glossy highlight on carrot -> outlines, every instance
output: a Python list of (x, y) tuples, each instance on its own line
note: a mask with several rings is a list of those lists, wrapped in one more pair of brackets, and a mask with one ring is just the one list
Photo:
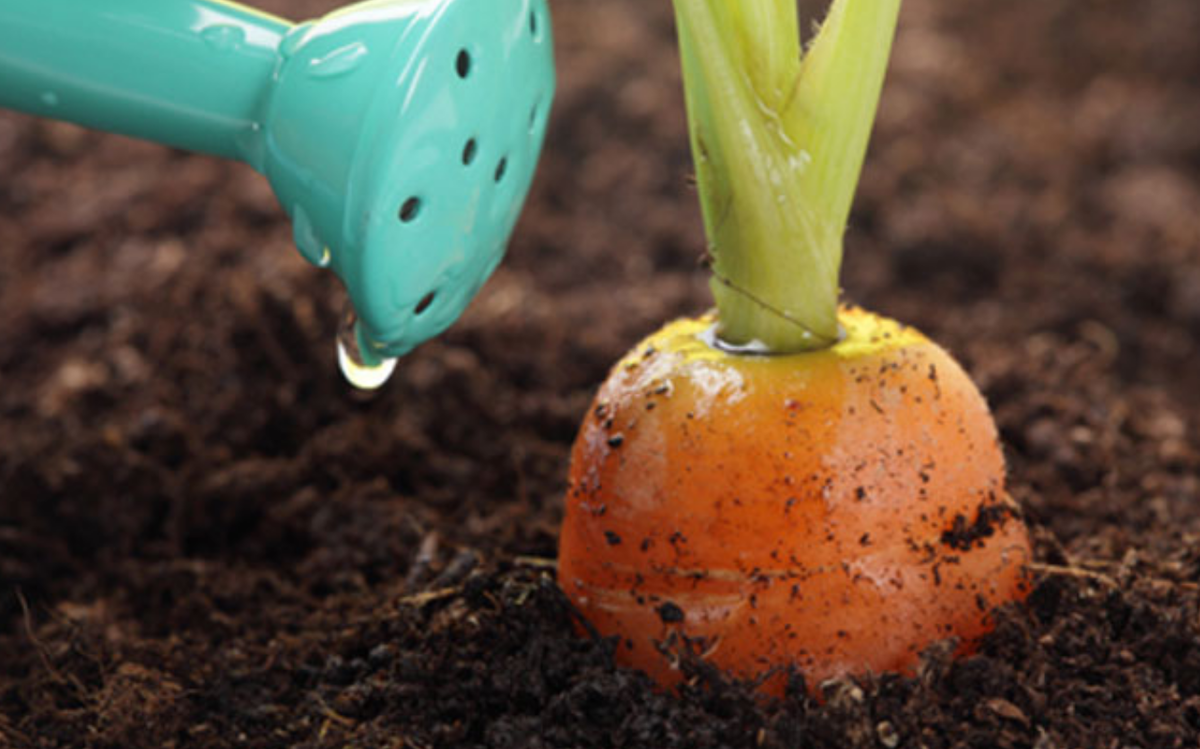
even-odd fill
[(617, 658), (669, 686), (680, 674), (659, 647), (684, 636), (710, 662), (742, 678), (765, 678), (764, 691), (781, 694), (789, 666), (802, 670), (811, 686), (836, 675), (913, 669), (922, 650), (941, 639), (958, 638), (964, 653), (990, 628), (993, 606), (1025, 597), (1031, 551), (1024, 525), (1004, 488), (1005, 467), (993, 421), (982, 397), (957, 362), (917, 331), (859, 309), (840, 310), (844, 338), (832, 348), (790, 355), (734, 354), (715, 345), (712, 316), (670, 324), (635, 347), (603, 384), (574, 444), (559, 561), (559, 584), (601, 634), (620, 636)]

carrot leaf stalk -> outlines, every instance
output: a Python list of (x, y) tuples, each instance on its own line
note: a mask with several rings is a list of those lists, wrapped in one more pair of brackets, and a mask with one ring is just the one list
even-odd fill
[(802, 50), (796, 0), (675, 0), (692, 148), (713, 270), (712, 289), (717, 304), (721, 339), (729, 344), (757, 346), (776, 353), (792, 353), (831, 346), (839, 337), (837, 310), (843, 237), (877, 108), (901, 0), (835, 0), (808, 51)]

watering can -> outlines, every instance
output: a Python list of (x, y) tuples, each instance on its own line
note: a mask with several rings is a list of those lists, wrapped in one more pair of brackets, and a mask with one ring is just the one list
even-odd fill
[(225, 0), (0, 0), (0, 106), (245, 162), (266, 177), (292, 223), (295, 246), (314, 265), (331, 269), (345, 283), (354, 316), (338, 350), (343, 372), (359, 387), (377, 387), (387, 379), (397, 358), (454, 323), (500, 261), (529, 188), (542, 145), (555, 82), (547, 0), (371, 0), (346, 7), (319, 19), (296, 24)]

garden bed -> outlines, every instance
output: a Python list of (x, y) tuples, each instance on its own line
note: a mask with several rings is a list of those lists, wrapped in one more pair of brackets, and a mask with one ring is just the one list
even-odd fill
[[(614, 360), (663, 321), (709, 305), (669, 2), (555, 3), (560, 85), (543, 164), (506, 262), (456, 327), (401, 361), (395, 379), (375, 396), (355, 394), (339, 379), (333, 343), (341, 294), (334, 279), (305, 265), (266, 183), (247, 168), (6, 113), (0, 120), (0, 746), (760, 747), (1190, 747), (1200, 741), (1200, 50), (1200, 5), (1183, 1), (907, 0), (876, 134), (847, 237), (846, 298), (919, 327), (961, 359), (992, 404), (1009, 460), (1010, 488), (1035, 528), (1037, 584), (1028, 609), (1006, 612), (978, 656), (955, 663), (932, 651), (915, 678), (881, 677), (830, 685), (823, 703), (800, 696), (764, 705), (746, 688), (699, 672), (679, 697), (658, 694), (643, 676), (613, 666), (607, 644), (576, 637), (572, 612), (552, 581), (569, 446), (594, 390)], [(295, 18), (325, 11), (331, 3), (273, 1), (272, 8)]]

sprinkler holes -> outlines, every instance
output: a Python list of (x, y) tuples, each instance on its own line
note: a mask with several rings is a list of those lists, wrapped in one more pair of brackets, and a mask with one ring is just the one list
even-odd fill
[(459, 77), (464, 80), (470, 75), (472, 64), (472, 59), (470, 53), (465, 49), (461, 49), (458, 53), (455, 65), (456, 71)]
[(474, 161), (477, 154), (477, 142), (474, 138), (467, 140), (462, 153), (462, 162), (464, 166), (470, 166)]
[(399, 218), (404, 223), (410, 223), (416, 219), (420, 212), (422, 205), (420, 198), (414, 196), (408, 198), (402, 205), (399, 212)]
[(427, 311), (434, 301), (436, 296), (436, 291), (431, 291), (420, 300), (414, 310), (414, 315), (420, 315)]
[(494, 179), (496, 183), (500, 183), (503, 179), (507, 171), (508, 160), (507, 157), (502, 157), (498, 163), (495, 170)]

